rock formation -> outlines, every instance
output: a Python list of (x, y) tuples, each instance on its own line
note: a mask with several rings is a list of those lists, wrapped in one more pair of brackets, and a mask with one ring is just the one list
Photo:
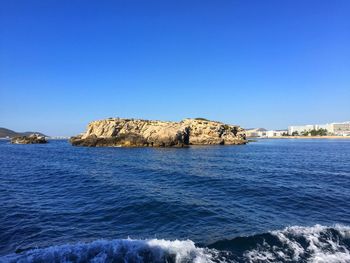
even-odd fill
[(104, 120), (94, 121), (89, 124), (85, 133), (71, 138), (70, 141), (74, 146), (115, 146), (138, 147), (142, 146), (163, 147), (185, 147), (189, 145), (228, 144), (246, 144), (246, 139), (244, 130), (238, 126), (225, 124), (200, 118), (196, 119), (186, 119), (180, 122), (153, 121), (149, 120), (128, 119), (114, 118), (110, 118)]
[(32, 135), (24, 136), (20, 136), (14, 137), (11, 139), (11, 143), (14, 144), (40, 144), (47, 143), (45, 137), (38, 134), (30, 134)]

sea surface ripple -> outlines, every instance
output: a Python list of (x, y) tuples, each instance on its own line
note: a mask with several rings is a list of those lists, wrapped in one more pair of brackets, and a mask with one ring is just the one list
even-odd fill
[(8, 141), (0, 140), (0, 262), (350, 262), (350, 140), (276, 140), (263, 140), (239, 146), (220, 146), (192, 147), (185, 149), (143, 148), (95, 148), (73, 147), (66, 141), (54, 140), (45, 145), (11, 145)]

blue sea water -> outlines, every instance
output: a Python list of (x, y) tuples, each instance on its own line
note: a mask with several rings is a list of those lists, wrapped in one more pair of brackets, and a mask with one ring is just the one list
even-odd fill
[(66, 141), (54, 140), (42, 145), (13, 145), (6, 141), (0, 141), (0, 262), (350, 262), (350, 140), (318, 140), (266, 139), (240, 146), (207, 146), (184, 148), (95, 148), (73, 147)]

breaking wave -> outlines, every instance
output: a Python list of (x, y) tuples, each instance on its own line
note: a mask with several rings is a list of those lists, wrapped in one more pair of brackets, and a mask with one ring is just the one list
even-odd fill
[(88, 262), (173, 262), (210, 262), (210, 254), (206, 253), (204, 248), (197, 248), (192, 240), (181, 241), (177, 240), (173, 241), (153, 239), (149, 240), (118, 239), (109, 241), (105, 240), (100, 240), (89, 243), (80, 243), (72, 245), (66, 245), (56, 246), (40, 249), (35, 249), (19, 254), (13, 254), (0, 258), (0, 262)]
[(243, 237), (238, 237), (231, 240), (221, 240), (205, 247), (196, 246), (194, 242), (190, 240), (181, 241), (177, 240), (172, 241), (159, 239), (142, 240), (122, 239), (108, 241), (100, 240), (89, 243), (80, 243), (72, 245), (64, 245), (26, 251), (18, 254), (11, 254), (0, 258), (0, 262), (96, 262), (210, 262), (291, 262), (346, 263), (350, 262), (350, 227), (338, 225), (331, 227), (316, 225), (312, 227), (291, 226), (281, 230)]
[(333, 227), (329, 227), (318, 225), (311, 227), (306, 227), (294, 226), (279, 230), (247, 237), (239, 237), (232, 240), (227, 240), (216, 242), (208, 247), (219, 249), (221, 251), (228, 251), (230, 255), (229, 258), (233, 262), (292, 262), (333, 263), (350, 263), (350, 227), (337, 225)]

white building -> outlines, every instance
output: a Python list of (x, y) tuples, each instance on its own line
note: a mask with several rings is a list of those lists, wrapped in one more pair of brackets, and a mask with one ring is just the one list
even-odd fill
[(309, 131), (316, 129), (316, 125), (303, 125), (301, 126), (289, 126), (288, 129), (288, 134), (291, 135), (296, 132), (300, 135), (302, 132)]
[(289, 126), (288, 129), (288, 134), (291, 135), (295, 132), (296, 132), (300, 135), (304, 132), (313, 130), (326, 129), (329, 134), (330, 135), (345, 136), (349, 136), (350, 134), (350, 122), (341, 122), (343, 123), (339, 123), (319, 124), (306, 125), (298, 126)]
[(327, 129), (331, 134), (341, 136), (350, 136), (350, 121), (348, 122), (338, 123), (334, 123), (328, 124), (328, 129)]
[(288, 134), (288, 130), (269, 130), (267, 131), (266, 132), (266, 136), (269, 137), (276, 137), (285, 136), (283, 135)]
[(256, 128), (252, 129), (246, 129), (245, 132), (247, 137), (266, 137), (266, 132), (267, 130), (263, 128)]
[(254, 129), (246, 129), (246, 131), (245, 132), (247, 137), (258, 137), (262, 138), (271, 137), (276, 137), (283, 136), (286, 134), (288, 134), (288, 130), (267, 130), (263, 128), (256, 128)]

